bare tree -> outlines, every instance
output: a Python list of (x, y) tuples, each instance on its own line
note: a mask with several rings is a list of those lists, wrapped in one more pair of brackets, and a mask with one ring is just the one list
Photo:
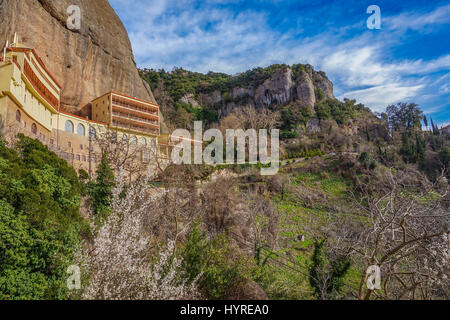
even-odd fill
[[(437, 188), (435, 184), (420, 188), (413, 188), (409, 185), (407, 176), (403, 173), (396, 173), (391, 169), (386, 175), (384, 184), (380, 187), (382, 191), (377, 193), (367, 189), (360, 194), (353, 197), (357, 208), (345, 219), (341, 216), (339, 226), (334, 238), (339, 240), (339, 246), (354, 258), (355, 263), (361, 267), (362, 274), (357, 295), (359, 299), (369, 299), (374, 297), (378, 299), (428, 299), (438, 296), (447, 296), (450, 283), (448, 279), (449, 273), (449, 246), (448, 237), (450, 230), (450, 215), (443, 202), (448, 193), (448, 187), (444, 190)], [(372, 290), (366, 286), (369, 275), (365, 270), (370, 266), (378, 266), (381, 270), (381, 290)]]
[(133, 135), (126, 135), (127, 139), (118, 136), (119, 131), (106, 128), (97, 127), (94, 135), (90, 131), (91, 148), (91, 152), (96, 158), (100, 158), (103, 153), (107, 153), (111, 168), (116, 172), (122, 171), (126, 172), (129, 179), (135, 179), (147, 175), (152, 168), (155, 174), (162, 172), (164, 167), (155, 138), (154, 145), (142, 144), (140, 141), (132, 140)]
[(271, 129), (275, 128), (279, 125), (280, 121), (280, 116), (278, 112), (273, 112), (265, 108), (257, 110), (254, 106), (246, 106), (241, 109), (237, 109), (226, 117), (221, 120), (220, 127), (222, 130), (229, 129), (235, 129), (239, 128), (244, 129), (256, 129), (254, 130), (263, 129)]
[[(117, 185), (113, 192), (111, 211), (104, 224), (96, 231), (92, 242), (88, 242), (79, 252), (77, 257), (78, 263), (82, 266), (87, 282), (81, 293), (81, 297), (85, 299), (103, 299), (109, 300), (118, 299), (194, 299), (199, 297), (199, 293), (196, 287), (196, 280), (190, 285), (180, 277), (181, 259), (174, 255), (174, 240), (169, 238), (162, 241), (154, 233), (155, 228), (159, 223), (161, 216), (153, 209), (163, 205), (162, 200), (166, 190), (151, 188), (146, 178), (136, 180), (129, 184), (121, 174), (117, 180)], [(152, 263), (152, 257), (159, 252), (159, 256), (156, 263)], [(167, 244), (166, 249), (160, 250), (156, 249), (162, 244)]]

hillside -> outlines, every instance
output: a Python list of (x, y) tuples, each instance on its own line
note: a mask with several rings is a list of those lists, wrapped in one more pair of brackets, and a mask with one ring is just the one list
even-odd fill
[[(206, 75), (175, 68), (173, 72), (141, 70), (141, 76), (148, 81), (172, 126), (192, 129), (192, 120), (204, 120), (207, 127), (216, 127), (223, 131), (229, 128), (281, 128), (281, 171), (272, 178), (259, 176), (258, 166), (219, 166), (215, 168), (195, 168), (190, 179), (205, 181), (200, 188), (203, 227), (210, 235), (222, 231), (230, 236), (232, 246), (238, 247), (237, 257), (229, 257), (232, 264), (246, 262), (234, 276), (256, 282), (273, 299), (390, 299), (447, 297), (448, 281), (431, 280), (430, 269), (438, 275), (448, 274), (448, 253), (450, 136), (438, 129), (416, 104), (408, 102), (387, 106), (385, 113), (377, 114), (355, 100), (340, 101), (334, 98), (331, 84), (324, 73), (314, 71), (308, 66), (273, 65), (267, 68), (259, 68), (234, 76), (210, 72)], [(381, 260), (384, 289), (377, 291), (367, 290), (365, 286), (367, 267)], [(227, 298), (229, 289), (236, 295), (248, 297), (254, 286), (244, 280), (242, 285), (231, 284), (228, 290), (222, 288)], [(427, 246), (436, 246), (437, 257), (425, 253)], [(427, 283), (423, 291), (416, 290), (417, 283)], [(169, 177), (176, 172), (177, 167), (164, 173)], [(430, 131), (423, 130), (423, 124), (433, 127)], [(414, 280), (403, 275), (414, 274)], [(423, 261), (433, 261), (433, 266)]]
[[(195, 120), (204, 121), (204, 128), (231, 129), (280, 129), (280, 170), (273, 176), (260, 175), (262, 164), (175, 165), (151, 143), (114, 132), (87, 131), (90, 146), (80, 145), (82, 150), (89, 151), (95, 138), (102, 143), (93, 173), (75, 169), (40, 142), (20, 134), (9, 140), (9, 126), (0, 118), (0, 300), (42, 299), (57, 300), (340, 300), (450, 300), (450, 134), (435, 127), (433, 121), (412, 101), (386, 106), (385, 112), (377, 114), (356, 100), (336, 100), (332, 83), (324, 72), (304, 64), (289, 65), (281, 64), (252, 69), (236, 75), (211, 72), (204, 74), (177, 68), (172, 71), (137, 69), (126, 30), (106, 0), (74, 0), (84, 11), (86, 22), (81, 30), (73, 31), (65, 27), (67, 0), (0, 0), (0, 17), (5, 26), (0, 32), (0, 42), (17, 31), (23, 42), (35, 48), (63, 86), (62, 109), (80, 114), (89, 100), (112, 89), (159, 103), (169, 129), (185, 128), (191, 130)], [(380, 269), (380, 286), (371, 288), (368, 270)], [(160, 144), (168, 148), (167, 139), (161, 135)], [(18, 126), (20, 119), (16, 117), (12, 126)]]
[(219, 120), (232, 112), (245, 106), (251, 106), (258, 109), (264, 108), (279, 109), (283, 106), (292, 105), (297, 109), (304, 108), (314, 113), (314, 105), (322, 99), (333, 98), (333, 86), (324, 73), (315, 71), (310, 65), (298, 65), (293, 66), (283, 65), (273, 65), (266, 68), (256, 68), (234, 76), (211, 72), (204, 74), (188, 71), (181, 68), (175, 69), (171, 72), (144, 69), (140, 71), (141, 76), (148, 82), (155, 93), (155, 97), (162, 107), (162, 112), (175, 124), (186, 126), (191, 119), (205, 120), (210, 123)]

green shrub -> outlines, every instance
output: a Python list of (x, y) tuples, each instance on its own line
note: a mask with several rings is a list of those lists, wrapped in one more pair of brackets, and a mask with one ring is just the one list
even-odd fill
[(190, 234), (187, 242), (181, 253), (183, 258), (183, 268), (186, 273), (188, 280), (192, 281), (201, 274), (199, 281), (199, 285), (206, 298), (211, 299), (219, 299), (240, 279), (241, 271), (241, 261), (234, 261), (231, 259), (233, 251), (230, 245), (230, 240), (224, 235), (219, 235), (210, 240), (204, 238), (204, 237), (197, 224)]
[(66, 270), (72, 262), (74, 251), (80, 241), (80, 234), (89, 232), (88, 224), (79, 214), (81, 187), (74, 169), (38, 141), (19, 135), (15, 149), (8, 148), (5, 144), (0, 145), (0, 300), (11, 299), (67, 299)]
[(344, 256), (332, 259), (327, 253), (325, 249), (325, 240), (315, 240), (314, 245), (314, 251), (311, 260), (311, 265), (309, 269), (309, 282), (314, 291), (317, 298), (321, 300), (326, 299), (337, 299), (345, 284), (344, 279), (350, 268), (351, 264), (349, 259)]
[(281, 139), (287, 139), (298, 138), (299, 136), (299, 135), (298, 131), (282, 131), (281, 134)]
[(346, 124), (349, 119), (354, 118), (356, 114), (356, 110), (362, 108), (361, 105), (357, 105), (355, 100), (344, 99), (344, 103), (336, 99), (327, 99), (320, 102), (315, 105), (315, 109), (317, 116), (319, 120), (333, 119), (339, 124)]
[(96, 173), (97, 177), (96, 180), (88, 183), (88, 192), (90, 196), (90, 201), (96, 216), (101, 219), (105, 218), (108, 214), (110, 209), (112, 192), (115, 184), (114, 178), (114, 174), (109, 164), (108, 157), (108, 153), (103, 153), (101, 161)]

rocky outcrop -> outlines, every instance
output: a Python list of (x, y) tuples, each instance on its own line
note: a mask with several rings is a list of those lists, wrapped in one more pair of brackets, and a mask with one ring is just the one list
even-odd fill
[(321, 131), (320, 124), (319, 120), (317, 119), (312, 119), (308, 121), (306, 125), (306, 133), (309, 134), (313, 134), (317, 133)]
[(194, 95), (192, 94), (188, 94), (184, 96), (178, 101), (185, 104), (193, 105), (191, 106), (198, 107), (199, 105), (197, 101), (196, 102)]
[(281, 70), (276, 72), (260, 86), (256, 90), (254, 98), (255, 102), (258, 107), (268, 107), (271, 105), (283, 105), (295, 100), (296, 94), (295, 84), (293, 80), (292, 71), (289, 67), (284, 70)]
[[(62, 94), (62, 106), (64, 110), (71, 112), (77, 112), (93, 99), (111, 90), (120, 92), (143, 99), (155, 102), (153, 95), (148, 85), (142, 81), (137, 70), (127, 32), (119, 18), (106, 0), (0, 0), (0, 19), (2, 26), (0, 30), (0, 46), (17, 31), (19, 42), (35, 49), (51, 72), (63, 87)], [(78, 5), (81, 9), (81, 30), (68, 30), (66, 21), (69, 15), (66, 9), (71, 5)]]
[(319, 98), (334, 98), (333, 85), (328, 79), (324, 73), (315, 71), (311, 65), (305, 65), (295, 76), (292, 68), (288, 67), (276, 71), (267, 79), (259, 84), (251, 83), (246, 87), (241, 86), (232, 88), (227, 92), (221, 92), (217, 90), (207, 94), (201, 94), (199, 104), (204, 106), (209, 105), (213, 106), (218, 110), (220, 116), (225, 116), (237, 108), (243, 107), (245, 105), (251, 105), (257, 108), (277, 107), (287, 105), (292, 103), (309, 108), (313, 111), (319, 95)]
[(297, 98), (299, 102), (307, 106), (313, 107), (316, 102), (315, 89), (313, 81), (311, 77), (311, 75), (306, 72), (302, 72), (299, 77), (298, 81), (297, 90)]

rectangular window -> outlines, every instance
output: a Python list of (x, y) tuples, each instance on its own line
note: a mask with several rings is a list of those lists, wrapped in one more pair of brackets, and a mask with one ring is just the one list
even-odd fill
[(79, 161), (80, 161), (80, 155), (76, 155), (76, 160)]

